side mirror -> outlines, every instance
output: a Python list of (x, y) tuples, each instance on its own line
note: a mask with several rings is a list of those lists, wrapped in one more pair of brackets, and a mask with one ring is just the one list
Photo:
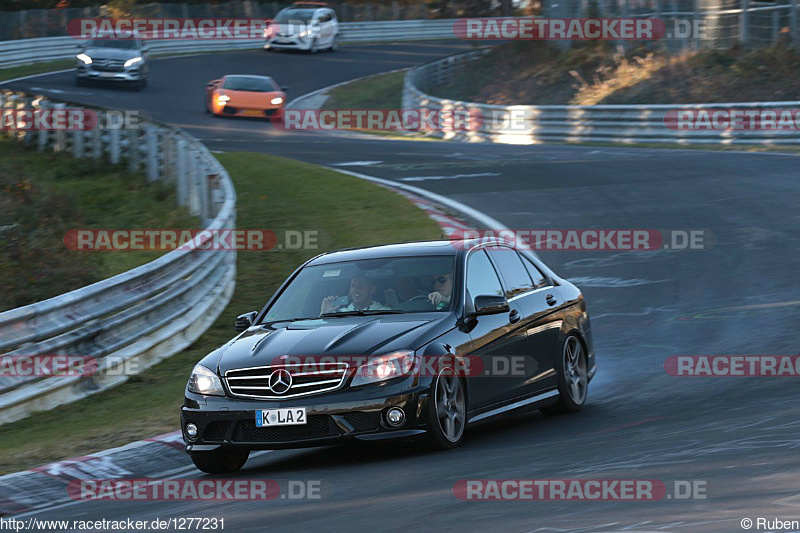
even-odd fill
[(475, 298), (474, 303), (474, 315), (484, 315), (497, 314), (510, 311), (510, 307), (508, 301), (504, 296), (492, 295), (480, 295)]
[(289, 88), (288, 86), (280, 86), (280, 90), (283, 92), (288, 92)]
[(235, 331), (238, 333), (244, 331), (250, 327), (253, 323), (257, 315), (257, 312), (253, 311), (237, 316), (235, 322)]

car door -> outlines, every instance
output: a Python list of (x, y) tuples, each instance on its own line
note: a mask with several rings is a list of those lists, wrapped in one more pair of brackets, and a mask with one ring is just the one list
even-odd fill
[(530, 377), (525, 387), (525, 393), (532, 393), (550, 389), (557, 387), (557, 376), (555, 372), (555, 366), (556, 358), (560, 356), (559, 352), (560, 346), (559, 342), (561, 328), (564, 316), (561, 298), (557, 288), (552, 280), (547, 277), (525, 253), (518, 254), (532, 281), (534, 289), (520, 298), (522, 304), (531, 317), (528, 333), (528, 337), (531, 354), (536, 360), (538, 371)]
[[(470, 410), (485, 408), (512, 398), (515, 379), (509, 366), (511, 362), (525, 356), (527, 350), (525, 330), (519, 319), (519, 311), (514, 315), (513, 309), (509, 312), (471, 317), (466, 323), (471, 339), (469, 354), (479, 360), (471, 364), (472, 371), (468, 373), (467, 382), (470, 399)], [(466, 295), (474, 301), (475, 296), (490, 295), (505, 295), (506, 291), (502, 284), (495, 268), (484, 250), (475, 250), (470, 252), (467, 258), (466, 279)], [(481, 372), (473, 370), (480, 367)]]
[(329, 11), (326, 10), (321, 12), (318, 19), (319, 23), (319, 30), (320, 34), (319, 43), (320, 47), (326, 47), (330, 45), (333, 35), (333, 30), (331, 20), (331, 15)]

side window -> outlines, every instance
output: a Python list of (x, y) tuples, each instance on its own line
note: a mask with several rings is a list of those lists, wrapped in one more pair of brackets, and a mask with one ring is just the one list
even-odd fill
[(467, 268), (467, 290), (471, 298), (481, 295), (503, 295), (503, 289), (496, 272), (485, 251), (480, 250), (471, 254), (468, 261)]
[(533, 284), (529, 275), (519, 256), (515, 250), (507, 248), (492, 249), (490, 253), (507, 285), (506, 297), (511, 298), (520, 294), (524, 293), (533, 289)]
[(322, 23), (329, 22), (331, 19), (331, 14), (327, 12), (323, 12), (319, 17), (319, 22)]
[(530, 276), (533, 281), (536, 288), (552, 285), (551, 281), (540, 271), (532, 261), (526, 257), (524, 255), (520, 254), (523, 260), (523, 264), (524, 264)]

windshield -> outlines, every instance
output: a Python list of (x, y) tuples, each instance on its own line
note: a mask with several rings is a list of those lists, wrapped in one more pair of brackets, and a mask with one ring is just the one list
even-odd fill
[(137, 39), (93, 39), (87, 42), (87, 48), (103, 48), (126, 49), (135, 50), (140, 48)]
[(223, 88), (231, 90), (258, 92), (270, 92), (278, 90), (270, 78), (266, 77), (246, 76), (227, 76), (222, 86)]
[(289, 9), (281, 12), (276, 16), (275, 21), (276, 23), (281, 24), (297, 23), (308, 24), (314, 14), (315, 10), (313, 9)]
[(340, 315), (426, 312), (450, 310), (452, 305), (454, 256), (431, 256), (427, 257), (408, 257), (373, 259), (306, 267), (297, 275), (268, 310), (265, 320), (269, 322), (301, 318), (314, 318)]

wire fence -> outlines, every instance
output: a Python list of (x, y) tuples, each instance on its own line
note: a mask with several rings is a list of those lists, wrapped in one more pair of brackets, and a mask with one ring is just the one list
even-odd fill
[[(543, 6), (543, 16), (553, 18), (654, 18), (664, 20), (667, 32), (665, 38), (650, 44), (671, 49), (728, 48), (738, 45), (758, 47), (777, 45), (780, 41), (792, 42), (800, 48), (800, 35), (797, 22), (800, 17), (800, 0), (788, 0), (756, 1), (752, 0), (573, 0), (558, 2), (545, 2)], [(560, 45), (567, 48), (571, 45), (570, 41), (561, 41)], [(628, 43), (620, 42), (623, 47)]]

